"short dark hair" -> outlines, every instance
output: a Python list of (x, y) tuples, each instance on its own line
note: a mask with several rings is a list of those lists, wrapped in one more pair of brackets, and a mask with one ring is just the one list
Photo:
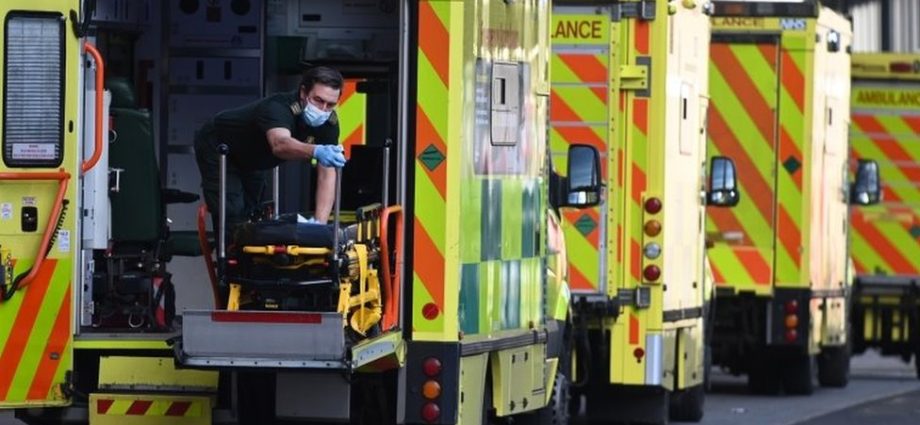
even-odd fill
[(304, 73), (300, 85), (308, 91), (312, 89), (315, 84), (320, 84), (325, 85), (337, 90), (341, 90), (344, 84), (344, 80), (341, 74), (336, 70), (332, 68), (323, 66), (319, 66), (308, 69)]

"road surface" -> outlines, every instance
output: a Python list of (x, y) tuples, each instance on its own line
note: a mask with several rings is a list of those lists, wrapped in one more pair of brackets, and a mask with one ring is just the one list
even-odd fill
[[(795, 424), (810, 425), (847, 424), (833, 419), (843, 417), (855, 407), (862, 405), (870, 406), (862, 410), (865, 416), (877, 402), (896, 403), (900, 400), (910, 400), (899, 396), (920, 391), (920, 381), (916, 377), (914, 367), (895, 358), (883, 358), (872, 352), (852, 358), (850, 384), (845, 389), (830, 389), (817, 387), (812, 396), (753, 396), (746, 391), (746, 378), (718, 375), (713, 377), (713, 392), (707, 395), (705, 415), (702, 425), (791, 425)], [(884, 423), (888, 425), (915, 424), (919, 422), (915, 413), (912, 421), (904, 422), (868, 419), (851, 423), (864, 424)], [(836, 411), (841, 415), (828, 420), (823, 419)], [(920, 408), (915, 402), (914, 407)]]
[[(713, 379), (713, 392), (707, 395), (704, 425), (840, 425), (859, 424), (912, 425), (920, 422), (920, 382), (917, 378), (912, 364), (906, 364), (895, 358), (882, 358), (872, 352), (853, 358), (851, 367), (852, 373), (850, 384), (846, 389), (833, 389), (817, 388), (812, 396), (753, 396), (747, 392), (745, 378), (716, 373)], [(0, 425), (21, 425), (8, 411), (0, 414)]]

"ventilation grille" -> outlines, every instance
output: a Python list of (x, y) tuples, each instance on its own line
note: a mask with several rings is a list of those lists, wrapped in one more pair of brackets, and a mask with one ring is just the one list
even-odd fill
[(48, 16), (18, 15), (13, 14), (8, 17), (6, 28), (4, 65), (5, 69), (3, 122), (3, 141), (4, 161), (9, 167), (55, 167), (60, 165), (63, 151), (63, 23), (59, 16), (53, 15)]

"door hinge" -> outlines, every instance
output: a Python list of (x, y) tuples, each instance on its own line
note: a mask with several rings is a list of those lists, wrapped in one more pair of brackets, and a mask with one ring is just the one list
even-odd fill
[(611, 13), (611, 17), (612, 21), (617, 22), (624, 19), (637, 18), (646, 21), (651, 21), (655, 19), (656, 0), (640, 0), (638, 1), (626, 1), (617, 3), (612, 6)]
[(630, 90), (648, 90), (648, 65), (644, 64), (636, 64), (634, 65), (621, 65), (619, 69), (620, 73), (621, 89)]
[(630, 305), (642, 309), (649, 308), (651, 304), (651, 288), (643, 286), (641, 286), (635, 289), (619, 289), (617, 294), (620, 305)]

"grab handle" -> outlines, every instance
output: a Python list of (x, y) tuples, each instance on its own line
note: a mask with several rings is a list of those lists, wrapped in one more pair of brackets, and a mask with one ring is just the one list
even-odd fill
[(94, 150), (92, 156), (81, 164), (81, 173), (84, 174), (92, 169), (99, 161), (102, 155), (105, 146), (103, 142), (103, 124), (104, 102), (104, 62), (98, 50), (92, 44), (84, 43), (84, 50), (92, 56), (96, 64), (95, 85), (95, 95)]

